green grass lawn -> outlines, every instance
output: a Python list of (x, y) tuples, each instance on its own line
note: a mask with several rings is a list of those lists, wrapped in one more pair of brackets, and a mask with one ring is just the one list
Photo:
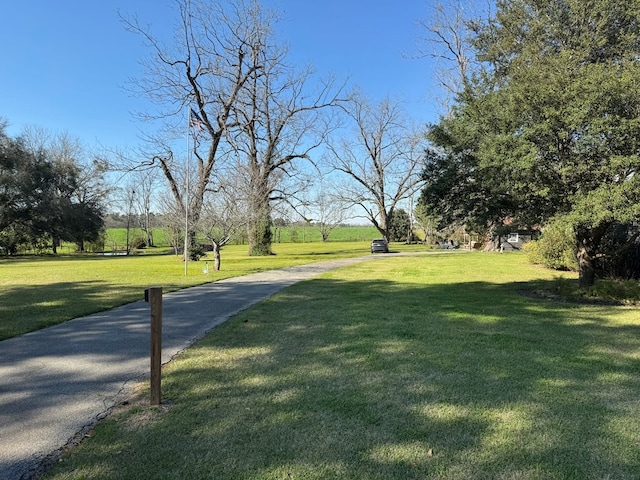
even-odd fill
[[(169, 291), (225, 278), (267, 270), (337, 258), (369, 254), (369, 242), (344, 242), (292, 244), (277, 244), (273, 246), (275, 255), (264, 257), (247, 257), (248, 246), (227, 246), (222, 251), (222, 269), (218, 272), (212, 271), (211, 254), (198, 262), (189, 262), (186, 277), (182, 256), (145, 254), (129, 256), (74, 255), (62, 256), (29, 256), (14, 258), (0, 258), (0, 340), (48, 326), (91, 313), (111, 308), (143, 298), (144, 289), (158, 285)], [(425, 250), (427, 246), (392, 244), (395, 250)], [(209, 274), (203, 275), (203, 269), (209, 260)]]
[[(321, 242), (321, 232), (320, 227), (314, 225), (306, 226), (272, 227), (273, 240), (275, 245), (283, 243), (308, 243)], [(328, 242), (357, 242), (368, 241), (381, 236), (374, 226), (339, 226), (330, 231)], [(116, 249), (126, 250), (127, 238), (126, 228), (108, 228), (105, 234), (105, 249), (109, 251)], [(161, 228), (153, 228), (154, 244), (159, 247), (168, 247), (170, 243), (166, 230)], [(130, 242), (137, 238), (144, 238), (144, 232), (138, 228), (130, 228), (129, 235)], [(73, 252), (76, 247), (72, 244), (65, 244), (65, 248), (61, 250), (67, 253)], [(202, 243), (206, 243), (205, 239), (200, 239)]]
[(229, 320), (163, 368), (163, 404), (159, 409), (147, 406), (148, 388), (142, 385), (140, 396), (101, 422), (89, 438), (58, 462), (46, 478), (57, 479), (502, 479), (638, 479), (640, 468), (640, 317), (637, 308), (563, 303), (520, 295), (520, 290), (553, 285), (557, 273), (527, 264), (524, 256), (474, 253), (384, 258), (335, 271), (296, 285)]

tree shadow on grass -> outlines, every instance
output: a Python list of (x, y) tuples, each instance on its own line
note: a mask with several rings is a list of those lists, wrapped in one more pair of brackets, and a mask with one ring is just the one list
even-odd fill
[[(140, 463), (154, 463), (165, 476), (248, 478), (635, 478), (640, 468), (637, 397), (640, 392), (640, 323), (620, 309), (616, 320), (610, 307), (573, 305), (522, 297), (515, 292), (522, 285), (473, 282), (423, 286), (379, 281), (346, 282), (329, 279), (318, 279), (291, 287), (283, 293), (244, 312), (210, 334), (170, 367), (164, 380), (165, 398), (173, 404), (172, 412), (150, 424), (124, 427), (130, 450), (117, 458), (122, 478), (133, 475), (141, 479)], [(82, 458), (83, 462), (108, 460), (98, 457)]]
[(105, 301), (105, 292), (115, 287), (104, 282), (96, 280), (79, 282), (62, 282), (44, 285), (21, 286), (4, 288), (0, 292), (0, 341), (5, 339), (59, 323), (83, 315), (100, 311), (112, 306)]
[[(0, 341), (40, 329), (59, 324), (72, 319), (108, 310), (143, 299), (144, 289), (97, 280), (61, 282), (43, 285), (4, 287), (0, 290)], [(168, 284), (163, 286), (165, 293), (186, 288), (181, 284)]]

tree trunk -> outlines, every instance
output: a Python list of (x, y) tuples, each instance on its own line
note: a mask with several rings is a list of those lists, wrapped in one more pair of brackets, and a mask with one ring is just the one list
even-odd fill
[(577, 248), (576, 255), (578, 263), (579, 283), (579, 288), (588, 288), (594, 285), (595, 281), (595, 274), (594, 259), (595, 255), (594, 240), (594, 234), (593, 229), (580, 225), (575, 228)]
[(595, 282), (595, 272), (592, 254), (587, 246), (583, 244), (578, 246), (577, 258), (579, 269), (579, 288), (587, 288), (593, 286)]
[(251, 200), (248, 225), (247, 229), (249, 245), (249, 256), (266, 256), (272, 254), (272, 235), (271, 228), (270, 191), (267, 186), (267, 179), (263, 178), (259, 175), (254, 173), (253, 185), (251, 195)]
[(379, 205), (379, 212), (380, 222), (377, 227), (382, 236), (385, 241), (389, 244), (391, 240), (389, 230), (394, 209), (392, 208), (387, 211), (384, 205)]
[(272, 254), (272, 239), (270, 214), (268, 208), (260, 208), (259, 211), (253, 212), (252, 217), (248, 225), (249, 256), (264, 256)]
[(192, 260), (190, 257), (192, 249), (196, 244), (196, 232), (189, 228), (187, 235), (185, 237), (183, 245), (183, 262)]
[(388, 243), (390, 243), (388, 227), (389, 223), (388, 220), (389, 217), (384, 209), (380, 209), (379, 212), (380, 221), (378, 221), (372, 214), (369, 218), (373, 225), (378, 231), (383, 239)]
[(214, 263), (214, 269), (215, 271), (219, 271), (221, 267), (221, 258), (220, 249), (217, 243), (213, 242)]
[(579, 273), (579, 288), (587, 288), (593, 286), (595, 282), (596, 272), (594, 261), (599, 250), (603, 237), (612, 223), (612, 220), (604, 220), (594, 226), (580, 225), (575, 227), (577, 247), (577, 257)]

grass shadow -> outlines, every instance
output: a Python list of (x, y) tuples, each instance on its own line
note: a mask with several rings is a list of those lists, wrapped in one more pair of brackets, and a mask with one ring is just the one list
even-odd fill
[(104, 292), (115, 287), (103, 281), (96, 280), (79, 282), (59, 282), (54, 284), (5, 287), (0, 292), (0, 341), (9, 338), (56, 324), (78, 316), (101, 311), (113, 305), (104, 302)]

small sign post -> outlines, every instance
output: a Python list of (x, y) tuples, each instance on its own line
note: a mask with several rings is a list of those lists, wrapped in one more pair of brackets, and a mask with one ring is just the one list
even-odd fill
[(162, 287), (153, 287), (145, 290), (145, 301), (150, 304), (151, 318), (151, 337), (150, 360), (150, 405), (160, 405), (161, 401), (161, 351), (162, 329)]

